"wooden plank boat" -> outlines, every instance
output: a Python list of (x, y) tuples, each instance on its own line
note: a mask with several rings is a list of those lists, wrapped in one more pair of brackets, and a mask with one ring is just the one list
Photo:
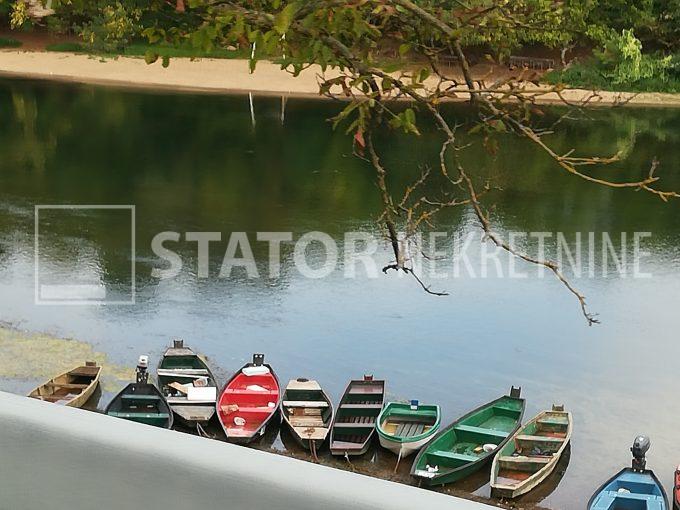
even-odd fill
[(246, 444), (262, 437), (268, 425), (278, 413), (280, 406), (280, 383), (271, 365), (264, 363), (264, 354), (254, 354), (252, 362), (246, 364), (227, 382), (222, 391), (217, 402), (217, 415), (228, 441), (242, 444)]
[(636, 470), (632, 468), (624, 468), (601, 486), (591, 498), (588, 504), (588, 510), (609, 510), (613, 509), (632, 510), (669, 510), (669, 506), (666, 494), (656, 475), (650, 470)]
[(406, 457), (421, 449), (424, 445), (434, 437), (441, 424), (441, 411), (438, 405), (419, 404), (418, 400), (414, 400), (410, 403), (388, 402), (378, 417), (377, 430), (381, 446), (393, 452), (398, 456), (397, 467), (401, 459)]
[(375, 433), (376, 419), (382, 410), (385, 397), (385, 380), (374, 380), (372, 376), (367, 375), (361, 380), (352, 380), (346, 388), (339, 405), (331, 427), (330, 438), (330, 450), (333, 455), (351, 456), (362, 455), (366, 452)]
[(188, 427), (194, 427), (207, 424), (214, 415), (217, 396), (217, 385), (215, 377), (206, 362), (197, 354), (178, 339), (173, 341), (173, 346), (165, 350), (157, 369), (157, 379), (159, 387), (179, 422)]
[(31, 391), (28, 395), (29, 397), (62, 405), (79, 408), (83, 406), (92, 395), (98, 386), (102, 368), (95, 363), (88, 361), (83, 365), (75, 367), (53, 378)]
[(300, 378), (289, 381), (284, 391), (281, 408), (283, 420), (293, 437), (300, 446), (311, 451), (314, 456), (328, 436), (334, 413), (332, 402), (317, 381)]
[(674, 477), (673, 506), (674, 510), (680, 510), (680, 467), (679, 465), (675, 472)]
[(137, 367), (137, 379), (135, 383), (128, 384), (114, 397), (105, 410), (106, 415), (169, 429), (173, 427), (173, 413), (165, 398), (155, 385), (148, 382), (148, 360), (147, 356), (142, 356)]
[(565, 412), (562, 406), (553, 406), (552, 411), (543, 411), (518, 430), (498, 452), (493, 461), (490, 482), (492, 495), (507, 498), (515, 498), (532, 490), (552, 473), (571, 439), (573, 423), (571, 413)]
[(519, 397), (521, 389), (513, 387), (509, 396), (504, 396), (483, 405), (466, 414), (445, 428), (418, 454), (411, 469), (411, 475), (421, 480), (428, 485), (441, 485), (462, 479), (483, 467), (494, 456), (496, 451), (503, 448), (513, 434), (519, 429), (525, 407), (525, 400)]

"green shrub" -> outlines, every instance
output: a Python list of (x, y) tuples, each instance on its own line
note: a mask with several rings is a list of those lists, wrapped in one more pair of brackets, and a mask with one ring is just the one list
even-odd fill
[(10, 38), (0, 38), (0, 48), (13, 48), (22, 46), (22, 44), (20, 41)]

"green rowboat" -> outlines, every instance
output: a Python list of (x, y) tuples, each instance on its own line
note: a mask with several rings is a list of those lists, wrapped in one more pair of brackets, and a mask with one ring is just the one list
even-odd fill
[(398, 455), (399, 459), (403, 458), (417, 451), (433, 437), (441, 425), (441, 413), (438, 405), (421, 405), (415, 400), (410, 403), (389, 402), (378, 416), (377, 427), (380, 443), (384, 448), (388, 449)]
[(411, 469), (411, 475), (431, 486), (451, 483), (462, 479), (482, 468), (520, 427), (525, 407), (525, 400), (519, 397), (521, 389), (513, 387), (509, 396), (504, 396), (488, 403), (468, 413), (441, 431), (417, 456)]

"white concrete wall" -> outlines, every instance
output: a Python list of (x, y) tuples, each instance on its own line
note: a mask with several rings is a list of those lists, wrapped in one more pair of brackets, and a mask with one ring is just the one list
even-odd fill
[(134, 423), (91, 412), (74, 409), (0, 392), (0, 510), (207, 510), (214, 509), (237, 510), (361, 510), (365, 509), (406, 510), (483, 510), (491, 507), (407, 486), (234, 445)]

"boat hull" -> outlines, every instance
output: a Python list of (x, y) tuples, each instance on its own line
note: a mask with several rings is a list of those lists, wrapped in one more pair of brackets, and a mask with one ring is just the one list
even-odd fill
[[(233, 375), (225, 385), (219, 395), (215, 406), (217, 418), (228, 441), (235, 444), (246, 445), (261, 439), (270, 425), (275, 424), (279, 414), (281, 401), (279, 380), (271, 365), (264, 363), (264, 355), (257, 354), (253, 356), (253, 362), (247, 363)], [(243, 414), (244, 424), (238, 427), (234, 421), (238, 414)], [(245, 375), (248, 370), (263, 370), (263, 374)], [(256, 391), (252, 386), (259, 387), (260, 391)]]
[[(410, 474), (428, 486), (443, 485), (461, 480), (478, 471), (490, 463), (496, 452), (501, 450), (519, 428), (525, 407), (525, 400), (519, 397), (519, 390), (512, 389), (511, 395), (498, 398), (471, 411), (439, 432), (426, 447), (421, 450), (412, 465)], [(485, 444), (492, 444), (497, 447), (490, 451), (479, 450)]]
[(431, 440), (433, 436), (428, 437), (412, 442), (403, 442), (393, 441), (383, 436), (379, 436), (381, 446), (389, 450), (402, 459), (411, 455), (418, 451)]
[(674, 510), (680, 510), (680, 467), (675, 471), (674, 480), (673, 503)]
[[(517, 431), (510, 439), (504, 447), (499, 449), (493, 460), (490, 483), (492, 496), (502, 498), (512, 499), (528, 493), (544, 481), (552, 474), (570, 441), (573, 428), (573, 422), (571, 413), (563, 411), (560, 407), (553, 410), (541, 412)], [(536, 448), (542, 449), (543, 456), (524, 456), (525, 451), (534, 452)], [(524, 450), (517, 449), (518, 438), (523, 445)], [(517, 476), (521, 479), (512, 478)]]
[[(101, 367), (92, 362), (87, 362), (86, 365), (75, 367), (53, 378), (37, 387), (28, 394), (29, 397), (52, 402), (59, 403), (66, 406), (80, 408), (91, 398), (98, 386), (101, 372)], [(63, 399), (55, 400), (55, 390), (68, 387), (69, 384), (73, 385), (77, 381), (86, 381), (82, 386), (77, 393), (66, 393)]]
[[(172, 429), (174, 422), (174, 414), (161, 392), (152, 384), (147, 383), (131, 383), (124, 388), (114, 397), (105, 410), (105, 414), (110, 416), (168, 429)], [(154, 410), (132, 409), (124, 403), (126, 399), (130, 399), (134, 400), (135, 397), (146, 399), (153, 397), (153, 403), (157, 406)], [(139, 407), (138, 403), (134, 402), (134, 407)]]
[(333, 403), (317, 381), (301, 378), (296, 380), (290, 380), (285, 389), (281, 403), (281, 415), (284, 424), (298, 445), (314, 454), (322, 447), (328, 437), (334, 417)]
[(376, 420), (383, 408), (385, 395), (385, 380), (374, 380), (372, 376), (365, 376), (363, 380), (351, 380), (345, 390), (335, 413), (335, 417), (331, 426), (330, 439), (330, 450), (332, 455), (339, 456), (359, 456), (365, 454), (371, 446), (371, 442), (376, 433)]
[[(588, 502), (587, 510), (606, 510), (612, 508), (632, 508), (662, 510), (669, 510), (668, 498), (663, 487), (654, 473), (650, 470), (635, 471), (631, 468), (624, 468), (597, 489)], [(645, 488), (640, 490), (640, 486)]]
[[(206, 425), (215, 414), (215, 404), (217, 397), (217, 384), (216, 379), (210, 368), (204, 360), (190, 348), (184, 346), (182, 340), (176, 340), (173, 347), (166, 349), (159, 363), (157, 370), (157, 379), (159, 388), (166, 398), (175, 418), (175, 422), (189, 428), (194, 428), (198, 425)], [(207, 378), (208, 382), (207, 387), (215, 388), (213, 396), (206, 400), (196, 401), (190, 400), (185, 396), (168, 386), (173, 383), (178, 383), (183, 385), (190, 384), (199, 376)], [(173, 396), (173, 392), (178, 394)]]

